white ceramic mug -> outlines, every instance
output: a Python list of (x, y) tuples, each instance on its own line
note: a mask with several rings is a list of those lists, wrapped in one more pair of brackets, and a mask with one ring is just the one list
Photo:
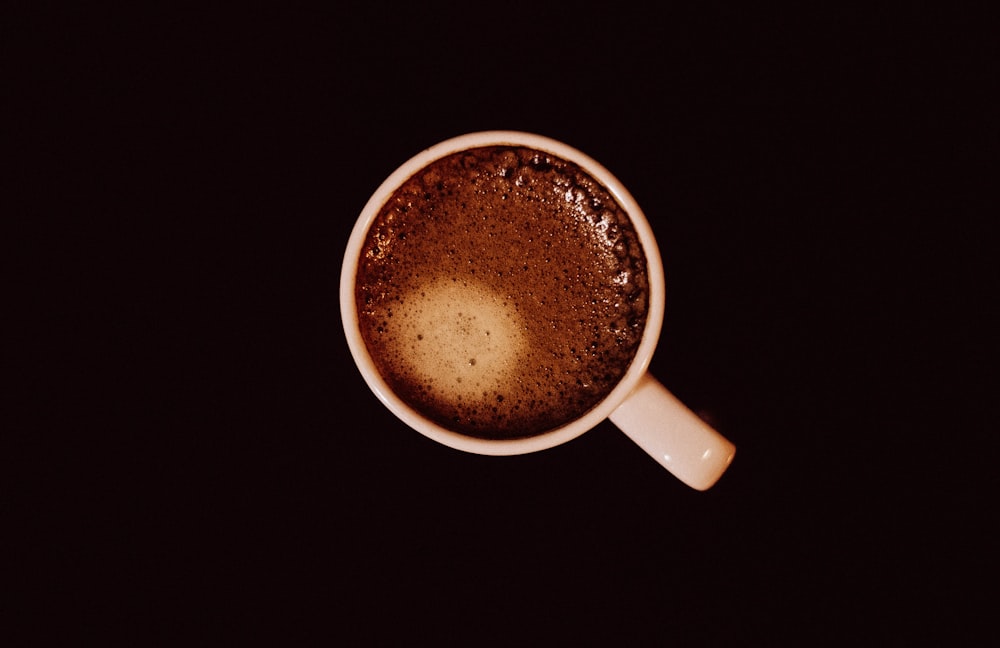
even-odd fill
[[(514, 455), (548, 449), (573, 439), (608, 418), (655, 459), (683, 482), (698, 490), (711, 488), (730, 464), (735, 454), (735, 446), (688, 409), (647, 371), (661, 331), (664, 309), (664, 275), (659, 251), (651, 228), (638, 204), (617, 178), (595, 160), (566, 144), (538, 135), (513, 131), (487, 131), (458, 136), (424, 150), (403, 164), (380, 185), (364, 207), (349, 239), (342, 268), (340, 291), (341, 315), (348, 344), (362, 376), (379, 399), (406, 424), (430, 438), (456, 449), (487, 455)], [(459, 151), (492, 145), (516, 145), (543, 151), (576, 164), (606, 187), (630, 217), (646, 255), (649, 290), (649, 306), (644, 333), (634, 358), (624, 376), (604, 399), (580, 417), (550, 431), (524, 438), (505, 440), (492, 440), (468, 436), (445, 428), (423, 416), (396, 395), (376, 369), (361, 335), (355, 298), (355, 284), (362, 247), (370, 226), (387, 200), (406, 180), (433, 161)]]

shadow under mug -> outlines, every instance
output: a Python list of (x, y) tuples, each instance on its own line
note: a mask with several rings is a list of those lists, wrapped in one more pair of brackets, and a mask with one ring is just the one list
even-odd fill
[[(658, 247), (649, 224), (638, 204), (618, 179), (595, 160), (564, 143), (535, 134), (513, 131), (485, 131), (458, 136), (434, 145), (409, 159), (381, 184), (364, 207), (350, 237), (343, 262), (340, 287), (341, 316), (350, 351), (365, 381), (382, 403), (409, 426), (433, 440), (458, 450), (487, 455), (516, 455), (548, 449), (574, 439), (608, 418), (674, 476), (698, 491), (712, 487), (730, 465), (736, 447), (687, 408), (647, 371), (661, 331), (664, 311), (664, 275)], [(580, 417), (551, 430), (525, 438), (496, 440), (473, 437), (450, 430), (425, 417), (397, 396), (377, 370), (360, 332), (355, 294), (358, 265), (368, 231), (383, 205), (404, 182), (435, 160), (463, 150), (494, 145), (524, 146), (573, 162), (608, 189), (629, 216), (646, 255), (649, 290), (649, 306), (645, 328), (637, 352), (623, 377), (604, 399)]]

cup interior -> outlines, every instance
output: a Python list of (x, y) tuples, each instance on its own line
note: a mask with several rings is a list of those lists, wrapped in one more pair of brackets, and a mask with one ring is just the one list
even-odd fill
[[(354, 227), (346, 249), (341, 273), (340, 298), (342, 322), (351, 353), (365, 381), (382, 403), (409, 426), (430, 438), (456, 449), (485, 455), (515, 455), (547, 449), (568, 441), (594, 427), (609, 416), (630, 393), (647, 370), (661, 331), (664, 308), (664, 281), (661, 257), (651, 228), (639, 205), (619, 180), (597, 161), (569, 145), (540, 135), (515, 131), (484, 131), (451, 138), (422, 151), (401, 165), (375, 191), (363, 209)], [(438, 159), (463, 150), (492, 145), (511, 145), (529, 147), (575, 163), (606, 187), (629, 216), (645, 253), (650, 294), (646, 323), (638, 349), (624, 376), (605, 398), (579, 418), (544, 433), (522, 438), (495, 440), (473, 437), (450, 430), (425, 417), (397, 396), (378, 372), (361, 335), (355, 299), (355, 285), (360, 257), (369, 228), (383, 206), (399, 186), (424, 167)]]

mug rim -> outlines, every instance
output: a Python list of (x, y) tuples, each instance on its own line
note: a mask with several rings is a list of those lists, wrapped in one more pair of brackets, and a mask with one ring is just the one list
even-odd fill
[[(487, 455), (512, 455), (529, 453), (551, 448), (576, 438), (605, 420), (626, 398), (647, 371), (662, 329), (665, 295), (662, 261), (654, 234), (645, 215), (632, 195), (608, 169), (581, 151), (558, 140), (528, 132), (508, 130), (492, 130), (467, 133), (444, 140), (415, 154), (393, 171), (371, 195), (354, 225), (345, 252), (341, 270), (340, 289), (341, 321), (353, 359), (368, 386), (382, 403), (407, 425), (426, 436), (447, 446), (468, 452)], [(543, 151), (577, 164), (610, 192), (628, 215), (637, 233), (645, 256), (649, 289), (649, 305), (643, 334), (633, 359), (623, 377), (603, 399), (581, 416), (558, 427), (532, 436), (509, 439), (485, 439), (466, 435), (446, 428), (425, 417), (395, 394), (376, 368), (360, 332), (355, 294), (358, 265), (362, 248), (373, 221), (394, 191), (417, 172), (436, 160), (456, 152), (479, 147), (505, 145), (522, 146)]]

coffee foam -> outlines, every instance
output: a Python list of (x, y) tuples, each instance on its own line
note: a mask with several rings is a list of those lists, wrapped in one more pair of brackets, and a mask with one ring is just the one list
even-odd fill
[(524, 325), (514, 309), (498, 295), (483, 286), (464, 281), (442, 279), (427, 284), (403, 296), (384, 328), (383, 341), (400, 368), (428, 391), (441, 391), (457, 401), (470, 401), (497, 392), (509, 391), (516, 380), (527, 349)]

